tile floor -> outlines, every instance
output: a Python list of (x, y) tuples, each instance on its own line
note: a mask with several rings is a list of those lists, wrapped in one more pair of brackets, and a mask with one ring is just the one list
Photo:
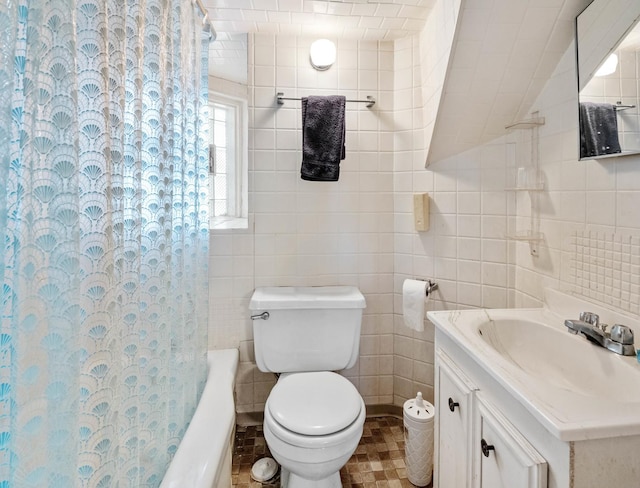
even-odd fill
[[(365, 422), (362, 439), (356, 451), (347, 464), (340, 472), (344, 488), (388, 488), (414, 487), (407, 478), (404, 455), (403, 419), (389, 417), (370, 417)], [(233, 457), (232, 472), (233, 486), (239, 488), (252, 488), (265, 486), (252, 480), (250, 474), (253, 462), (270, 454), (262, 433), (262, 426), (239, 427), (236, 433)], [(270, 486), (279, 486), (276, 478)]]

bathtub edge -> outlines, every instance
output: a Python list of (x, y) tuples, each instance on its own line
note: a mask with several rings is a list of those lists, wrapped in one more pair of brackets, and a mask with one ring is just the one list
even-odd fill
[(205, 387), (195, 413), (159, 488), (216, 488), (230, 485), (230, 480), (221, 480), (220, 475), (228, 476), (229, 470), (223, 464), (231, 462), (228, 455), (235, 425), (234, 385), (239, 359), (239, 351), (236, 349), (208, 350), (207, 361), (209, 370)]

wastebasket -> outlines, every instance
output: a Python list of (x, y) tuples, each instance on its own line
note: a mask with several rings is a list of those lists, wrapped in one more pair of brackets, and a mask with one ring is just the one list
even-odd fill
[(433, 465), (433, 434), (435, 409), (433, 405), (423, 400), (422, 393), (418, 392), (416, 398), (408, 400), (404, 403), (403, 414), (405, 449), (405, 462), (409, 481), (413, 484), (420, 487), (428, 485), (432, 481)]

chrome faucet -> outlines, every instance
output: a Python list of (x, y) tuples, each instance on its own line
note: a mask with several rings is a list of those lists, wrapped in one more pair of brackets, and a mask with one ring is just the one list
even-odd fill
[(634, 335), (632, 329), (624, 325), (617, 324), (612, 327), (610, 333), (606, 332), (607, 324), (600, 324), (598, 315), (591, 312), (581, 312), (579, 320), (573, 320), (567, 319), (564, 323), (570, 333), (582, 335), (591, 342), (601, 347), (603, 347), (615, 353), (627, 356), (632, 356), (636, 354), (634, 343)]

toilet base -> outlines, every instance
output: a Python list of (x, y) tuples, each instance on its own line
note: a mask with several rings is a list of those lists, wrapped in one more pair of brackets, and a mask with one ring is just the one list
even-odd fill
[(342, 485), (339, 472), (336, 472), (326, 478), (318, 480), (312, 480), (304, 478), (291, 472), (282, 466), (281, 471), (281, 479), (280, 486), (283, 488), (342, 488)]

